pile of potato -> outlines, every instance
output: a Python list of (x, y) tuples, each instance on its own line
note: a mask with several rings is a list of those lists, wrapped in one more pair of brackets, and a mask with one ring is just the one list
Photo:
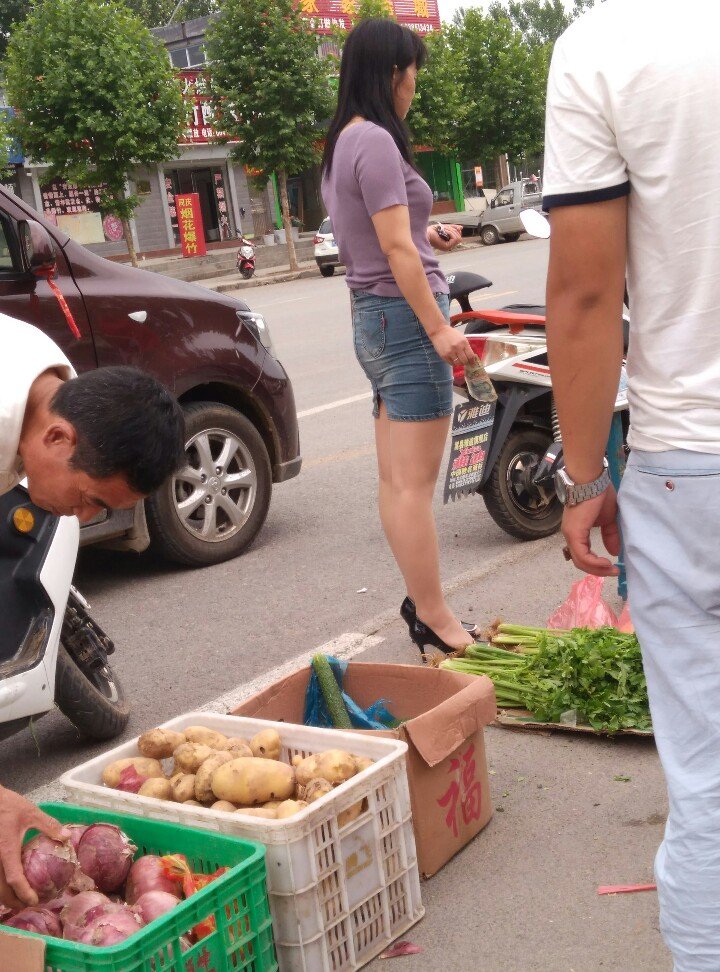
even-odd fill
[[(102, 776), (104, 785), (159, 799), (268, 819), (284, 819), (297, 813), (372, 764), (372, 760), (335, 749), (303, 758), (296, 755), (290, 765), (280, 760), (281, 738), (275, 729), (264, 729), (248, 741), (237, 737), (229, 737), (204, 726), (191, 726), (181, 732), (160, 728), (150, 730), (139, 737), (138, 746), (141, 755), (117, 760), (105, 767)], [(361, 801), (338, 816), (340, 828), (357, 818), (364, 808)], [(172, 770), (167, 775), (161, 761), (173, 758)], [(128, 786), (128, 774), (133, 779)]]

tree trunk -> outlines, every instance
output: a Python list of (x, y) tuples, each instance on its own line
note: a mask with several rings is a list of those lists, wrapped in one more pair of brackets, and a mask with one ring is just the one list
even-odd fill
[(131, 262), (133, 267), (138, 267), (138, 262), (129, 219), (123, 217), (121, 221), (122, 221), (124, 236)]
[(280, 199), (283, 224), (286, 234), (286, 240), (290, 270), (295, 272), (299, 270), (292, 232), (292, 226), (290, 218), (288, 194), (287, 191), (287, 173), (284, 169), (280, 169), (277, 174), (280, 194)]

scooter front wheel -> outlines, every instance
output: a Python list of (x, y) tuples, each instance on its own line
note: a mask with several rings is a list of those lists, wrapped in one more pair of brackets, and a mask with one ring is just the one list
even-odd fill
[(522, 540), (536, 540), (555, 534), (561, 525), (563, 510), (552, 485), (538, 486), (532, 482), (539, 463), (552, 440), (550, 434), (535, 428), (516, 427), (511, 432), (500, 453), (482, 493), (487, 509), (495, 523), (508, 534)]
[(60, 710), (84, 737), (97, 740), (107, 740), (115, 738), (124, 730), (129, 720), (130, 708), (121, 683), (109, 664), (93, 664), (86, 670), (80, 667), (61, 642), (58, 647), (55, 684), (55, 702)]

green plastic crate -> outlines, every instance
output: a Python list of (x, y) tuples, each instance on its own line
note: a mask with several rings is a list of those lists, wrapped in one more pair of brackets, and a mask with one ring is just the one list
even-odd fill
[[(168, 913), (118, 945), (101, 948), (43, 936), (46, 946), (46, 972), (276, 972), (277, 968), (266, 887), (265, 849), (262, 845), (209, 831), (198, 831), (179, 825), (58, 803), (40, 804), (42, 810), (64, 823), (107, 822), (119, 826), (138, 847), (137, 855), (179, 853), (184, 854), (195, 872), (212, 873), (223, 866), (231, 869)], [(180, 951), (180, 936), (211, 914), (215, 916), (216, 930), (185, 952)]]

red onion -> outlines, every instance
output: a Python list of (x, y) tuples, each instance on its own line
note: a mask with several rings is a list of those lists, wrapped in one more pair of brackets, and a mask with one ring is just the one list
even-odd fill
[(50, 909), (39, 907), (30, 907), (19, 912), (4, 922), (6, 926), (49, 936), (56, 937), (62, 937), (62, 927), (59, 918)]
[(65, 890), (61, 892), (58, 896), (45, 903), (43, 907), (55, 914), (60, 915), (63, 910), (78, 896), (78, 892), (72, 889), (69, 885)]
[(150, 778), (139, 774), (134, 766), (130, 765), (123, 769), (119, 775), (119, 782), (116, 784), (115, 789), (127, 792), (138, 793), (143, 783)]
[(80, 839), (84, 833), (88, 829), (88, 825), (76, 824), (71, 824), (67, 825), (64, 825), (63, 829), (68, 836), (69, 841), (72, 845), (74, 850), (77, 851), (77, 847)]
[(71, 899), (61, 911), (60, 917), (64, 930), (64, 937), (71, 940), (78, 940), (79, 935), (90, 921), (102, 914), (112, 903), (105, 895), (97, 891), (86, 891), (78, 894)]
[(141, 895), (134, 904), (133, 909), (140, 917), (145, 924), (147, 924), (170, 911), (180, 903), (180, 899), (176, 896), (165, 891), (159, 890), (148, 891)]
[(41, 833), (24, 845), (22, 852), (22, 865), (26, 878), (31, 886), (37, 893), (40, 901), (44, 902), (54, 897), (66, 887), (78, 870), (78, 858), (71, 844), (53, 840)]
[(80, 838), (77, 849), (77, 855), (82, 871), (94, 880), (99, 890), (105, 892), (117, 891), (125, 881), (131, 866), (136, 847), (120, 829), (113, 825), (100, 823), (91, 825)]
[(127, 904), (116, 904), (98, 891), (87, 891), (78, 895), (79, 901), (72, 902), (63, 911), (60, 917), (63, 927), (63, 937), (72, 942), (79, 942), (86, 928), (99, 918), (129, 910)]
[(166, 876), (165, 869), (160, 857), (153, 855), (146, 855), (135, 861), (130, 868), (126, 885), (125, 898), (129, 905), (135, 904), (142, 894), (151, 891), (163, 891), (177, 896), (181, 883)]
[(96, 917), (82, 932), (78, 941), (84, 944), (107, 947), (123, 941), (139, 930), (143, 925), (141, 919), (129, 909), (121, 906), (121, 910)]

